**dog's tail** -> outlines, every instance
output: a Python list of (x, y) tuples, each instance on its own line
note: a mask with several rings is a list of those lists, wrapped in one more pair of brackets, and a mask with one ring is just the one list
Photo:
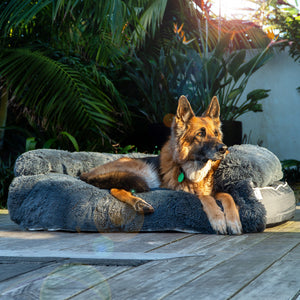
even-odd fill
[(150, 191), (150, 189), (146, 181), (142, 177), (135, 174), (131, 172), (121, 171), (115, 171), (90, 177), (88, 173), (81, 174), (80, 179), (90, 184), (102, 189), (112, 189), (110, 188), (123, 189), (129, 191), (141, 192), (145, 192)]

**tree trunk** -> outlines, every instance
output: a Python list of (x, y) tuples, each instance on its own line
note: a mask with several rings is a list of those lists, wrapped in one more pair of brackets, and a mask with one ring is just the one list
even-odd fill
[(4, 127), (6, 126), (7, 113), (8, 101), (8, 91), (7, 87), (3, 81), (2, 80), (2, 85), (0, 88), (1, 95), (0, 110), (0, 150), (4, 149), (3, 148), (4, 140), (4, 135), (5, 131)]

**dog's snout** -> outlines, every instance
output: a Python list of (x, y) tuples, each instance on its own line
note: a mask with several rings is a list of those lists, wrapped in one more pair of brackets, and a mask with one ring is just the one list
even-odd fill
[(220, 144), (218, 148), (218, 150), (221, 154), (225, 154), (228, 148), (225, 144)]

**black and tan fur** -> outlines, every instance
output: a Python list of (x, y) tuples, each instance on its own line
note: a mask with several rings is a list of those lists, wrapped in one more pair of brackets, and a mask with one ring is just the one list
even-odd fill
[[(219, 234), (242, 234), (242, 229), (238, 209), (231, 195), (224, 193), (214, 193), (213, 174), (228, 151), (222, 140), (219, 103), (215, 96), (202, 116), (196, 117), (186, 97), (181, 96), (178, 103), (177, 112), (172, 125), (170, 138), (162, 148), (160, 156), (156, 158), (135, 159), (131, 158), (123, 158), (95, 168), (89, 172), (81, 175), (81, 179), (100, 188), (110, 189), (111, 194), (118, 199), (130, 205), (139, 213), (150, 213), (154, 211), (153, 207), (142, 199), (133, 195), (131, 191), (141, 192), (160, 187), (176, 190), (182, 190), (197, 195), (203, 206), (212, 227)], [(221, 201), (224, 211), (217, 205), (216, 200)], [(178, 180), (180, 173), (183, 180)]]

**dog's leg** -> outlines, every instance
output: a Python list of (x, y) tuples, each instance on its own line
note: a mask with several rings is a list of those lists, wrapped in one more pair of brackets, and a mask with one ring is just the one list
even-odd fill
[(152, 206), (142, 199), (133, 195), (132, 194), (132, 193), (123, 189), (116, 189), (114, 188), (110, 190), (111, 195), (112, 195), (119, 200), (123, 202), (128, 204), (133, 207), (133, 209), (139, 213), (147, 214), (155, 212)]
[(231, 195), (227, 193), (217, 193), (215, 196), (216, 200), (222, 201), (221, 202), (223, 207), (228, 231), (229, 234), (235, 234), (237, 235), (242, 233), (242, 226), (240, 220), (239, 213), (236, 205)]
[(222, 234), (227, 234), (227, 229), (226, 222), (224, 214), (221, 209), (217, 204), (215, 200), (212, 196), (208, 196), (200, 195), (199, 197), (201, 202), (203, 206), (203, 210), (204, 210), (207, 216), (212, 227), (217, 233)]

